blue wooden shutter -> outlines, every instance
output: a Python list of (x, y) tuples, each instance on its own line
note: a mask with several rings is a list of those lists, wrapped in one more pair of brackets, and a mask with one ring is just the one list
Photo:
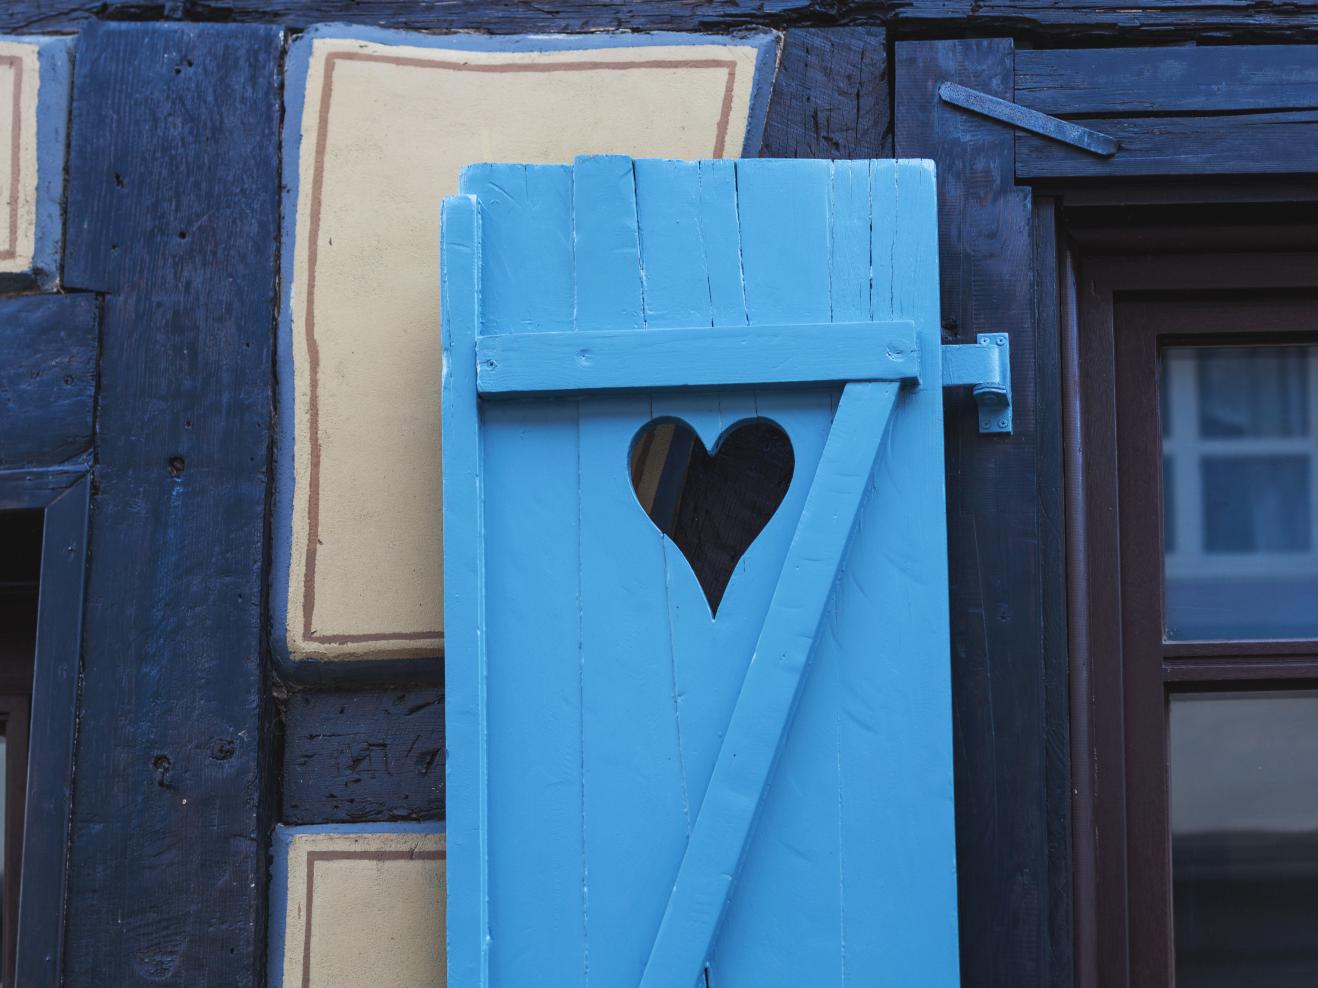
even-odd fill
[[(449, 984), (456, 986), (600, 985), (666, 988), (844, 984), (949, 987), (958, 983), (935, 194), (932, 164), (918, 161), (644, 161), (605, 156), (565, 166), (483, 165), (469, 169), (443, 212), (444, 445)], [(739, 562), (714, 618), (688, 561), (651, 522), (632, 490), (627, 454), (637, 433), (656, 418), (686, 421), (710, 450), (734, 424), (756, 417), (773, 420), (790, 436), (796, 467), (782, 504)]]

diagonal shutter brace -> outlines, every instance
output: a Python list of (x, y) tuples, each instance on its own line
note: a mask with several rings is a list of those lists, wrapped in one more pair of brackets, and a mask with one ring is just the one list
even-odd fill
[(943, 388), (970, 386), (978, 411), (980, 433), (1012, 433), (1012, 421), (1009, 338), (1006, 333), (978, 334), (976, 344), (944, 345), (941, 350)]
[(939, 86), (938, 95), (943, 101), (974, 113), (1091, 153), (1104, 158), (1110, 158), (1118, 152), (1120, 145), (1116, 139), (1100, 132), (955, 83), (944, 82)]

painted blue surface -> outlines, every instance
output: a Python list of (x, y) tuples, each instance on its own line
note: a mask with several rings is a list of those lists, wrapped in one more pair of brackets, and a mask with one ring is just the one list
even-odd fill
[[(292, 289), (296, 238), (301, 128), (313, 42), (317, 39), (346, 39), (379, 44), (462, 51), (554, 51), (665, 45), (728, 44), (730, 36), (665, 32), (544, 35), (429, 34), (349, 24), (331, 23), (311, 27), (289, 45), (285, 71), (286, 114), (282, 142), (283, 180), (283, 223), (281, 245), (283, 292), (276, 351), (278, 377), (271, 605), (272, 646), (277, 662), (286, 671), (301, 663), (291, 663), (286, 632), (292, 545), (296, 439), (296, 401), (292, 328)], [(756, 155), (761, 145), (778, 54), (779, 35), (768, 31), (740, 34), (731, 40), (758, 50), (742, 154)]]
[(943, 382), (945, 387), (967, 386), (972, 388), (973, 399), (976, 403), (980, 433), (1011, 434), (1013, 422), (1011, 392), (1009, 335), (1005, 333), (979, 333), (975, 344), (945, 345), (942, 349)]
[(848, 383), (842, 394), (765, 621), (756, 644), (696, 822), (689, 835), (681, 866), (641, 982), (642, 988), (686, 983), (711, 953), (772, 774), (793, 715), (857, 513), (866, 492), (898, 392), (896, 383)]
[[(752, 336), (743, 327), (674, 328), (640, 334), (627, 330), (502, 334), (477, 339), (478, 391), (484, 396), (689, 388), (728, 388), (784, 384), (820, 384), (854, 380), (901, 380), (918, 378), (919, 353), (912, 324), (859, 322), (764, 327)], [(603, 271), (606, 265), (595, 263), (588, 270)]]
[(441, 822), (411, 823), (330, 824), (297, 826), (275, 826), (271, 851), (272, 858), (270, 888), (269, 934), (267, 964), (267, 988), (283, 988), (284, 956), (287, 941), (288, 868), (290, 847), (294, 838), (305, 835), (328, 834), (352, 836), (371, 836), (380, 834), (429, 835), (444, 833), (445, 825)]
[(62, 242), (65, 164), (74, 39), (68, 37), (0, 36), (0, 41), (38, 45), (37, 152), (37, 171), (36, 217), (32, 269), (29, 277), (40, 289), (54, 288), (59, 278)]
[[(958, 984), (935, 200), (932, 166), (925, 162), (851, 161), (634, 162), (618, 157), (581, 159), (573, 166), (485, 165), (466, 170), (461, 195), (445, 201), (443, 230), (447, 784), (450, 984), (703, 984), (702, 966), (718, 988), (785, 984), (952, 985)], [(587, 394), (486, 401), (477, 396), (476, 336), (742, 328), (749, 339), (775, 325), (911, 321), (920, 346), (920, 382)], [(738, 564), (715, 620), (688, 564), (635, 500), (626, 464), (631, 440), (650, 420), (671, 416), (687, 421), (710, 449), (731, 424), (760, 415), (780, 424), (792, 440), (796, 467), (783, 503)]]

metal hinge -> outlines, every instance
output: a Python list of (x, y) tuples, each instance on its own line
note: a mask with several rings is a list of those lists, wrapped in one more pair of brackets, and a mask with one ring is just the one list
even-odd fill
[(1006, 333), (979, 333), (975, 344), (945, 345), (941, 349), (943, 387), (969, 386), (978, 409), (980, 433), (1012, 433), (1012, 421), (1009, 338)]
[(937, 93), (943, 101), (974, 113), (1006, 124), (1080, 149), (1104, 158), (1113, 157), (1120, 148), (1119, 142), (1111, 136), (1091, 129), (955, 83), (942, 82)]

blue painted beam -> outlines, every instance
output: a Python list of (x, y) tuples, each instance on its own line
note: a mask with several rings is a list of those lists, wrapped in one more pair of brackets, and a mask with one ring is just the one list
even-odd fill
[(889, 381), (918, 380), (919, 356), (913, 323), (905, 322), (858, 322), (755, 327), (667, 329), (638, 332), (634, 330), (508, 334), (478, 338), (476, 349), (478, 388), (483, 396), (536, 394), (800, 384), (864, 380)]
[(826, 609), (845, 557), (855, 520), (868, 488), (900, 387), (896, 382), (865, 382), (846, 385), (748, 669), (641, 982), (641, 988), (670, 988), (694, 984), (710, 954), (753, 832), (754, 825), (805, 680)]

